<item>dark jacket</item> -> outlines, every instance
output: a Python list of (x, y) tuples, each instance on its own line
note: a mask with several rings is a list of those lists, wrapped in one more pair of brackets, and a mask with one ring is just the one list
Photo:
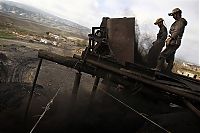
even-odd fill
[(161, 45), (164, 46), (166, 38), (167, 38), (167, 28), (163, 25), (160, 29), (158, 34), (157, 35), (157, 40), (154, 42)]
[(175, 21), (171, 26), (169, 33), (171, 34), (172, 42), (171, 40), (170, 44), (175, 45), (173, 44), (180, 45), (181, 44), (181, 40), (184, 32), (185, 26), (187, 25), (187, 21), (183, 18), (179, 18), (181, 19)]
[(153, 45), (150, 49), (147, 56), (147, 60), (148, 66), (153, 68), (156, 67), (157, 61), (157, 59), (159, 55), (162, 50), (163, 46), (164, 48), (166, 37), (167, 39), (167, 28), (163, 25), (160, 29), (158, 34), (157, 35), (157, 39), (153, 44)]

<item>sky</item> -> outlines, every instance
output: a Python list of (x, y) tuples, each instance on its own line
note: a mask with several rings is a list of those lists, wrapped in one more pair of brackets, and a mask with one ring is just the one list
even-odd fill
[(10, 0), (17, 2), (25, 4), (30, 5), (43, 10), (51, 14), (70, 20), (86, 27), (90, 28), (94, 26), (99, 26), (102, 18), (106, 16), (111, 18), (130, 17), (135, 17), (140, 28), (141, 34), (146, 33), (151, 34), (155, 39), (158, 32), (158, 27), (153, 24), (157, 18), (162, 17), (165, 21), (166, 25), (169, 31), (171, 25), (175, 20), (167, 14), (177, 7), (181, 9), (183, 13), (182, 12), (182, 17), (186, 19), (188, 23), (185, 29), (185, 32), (183, 36), (182, 43), (176, 54), (176, 58), (179, 58), (189, 62), (194, 63), (200, 66), (200, 61), (199, 30), (199, 0)]

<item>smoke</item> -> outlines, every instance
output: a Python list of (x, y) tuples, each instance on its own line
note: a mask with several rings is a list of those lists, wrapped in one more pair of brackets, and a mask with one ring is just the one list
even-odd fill
[(138, 48), (140, 53), (145, 56), (145, 54), (146, 56), (149, 50), (152, 46), (152, 43), (154, 40), (152, 36), (153, 35), (151, 35), (147, 33), (143, 33), (145, 34), (141, 34), (139, 38), (139, 46), (138, 44), (139, 47)]
[(154, 40), (154, 39), (153, 35), (147, 32), (141, 32), (140, 27), (145, 27), (142, 25), (143, 26), (139, 26), (137, 19), (136, 18), (135, 25), (135, 43), (138, 47), (136, 54), (137, 53), (136, 59), (136, 63), (143, 64), (145, 64), (147, 56), (148, 53), (150, 48), (152, 47), (152, 43)]

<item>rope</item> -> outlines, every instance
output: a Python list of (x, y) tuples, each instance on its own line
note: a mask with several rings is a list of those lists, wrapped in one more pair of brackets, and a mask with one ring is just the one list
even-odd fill
[(59, 88), (54, 96), (48, 103), (45, 108), (44, 112), (40, 115), (40, 117), (31, 130), (30, 133), (32, 133), (39, 123), (40, 121), (44, 116), (47, 111), (50, 110), (50, 106), (52, 105), (55, 98), (60, 90), (60, 88)]
[(164, 131), (168, 133), (172, 133), (171, 132), (167, 130), (163, 127), (158, 124), (145, 116), (141, 113), (131, 107), (117, 98), (111, 94), (102, 89), (100, 89), (101, 91), (112, 98), (120, 103), (126, 107), (130, 109), (145, 119), (154, 125), (158, 127)]

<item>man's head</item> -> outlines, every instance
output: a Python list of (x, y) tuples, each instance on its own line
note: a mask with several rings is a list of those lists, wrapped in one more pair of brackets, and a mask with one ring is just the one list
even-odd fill
[(161, 27), (163, 24), (163, 20), (164, 22), (163, 18), (158, 18), (154, 24), (157, 25), (159, 26), (157, 27)]
[(169, 16), (173, 16), (174, 19), (177, 20), (181, 18), (182, 12), (179, 8), (174, 8), (176, 9), (173, 9), (171, 13), (168, 13)]

